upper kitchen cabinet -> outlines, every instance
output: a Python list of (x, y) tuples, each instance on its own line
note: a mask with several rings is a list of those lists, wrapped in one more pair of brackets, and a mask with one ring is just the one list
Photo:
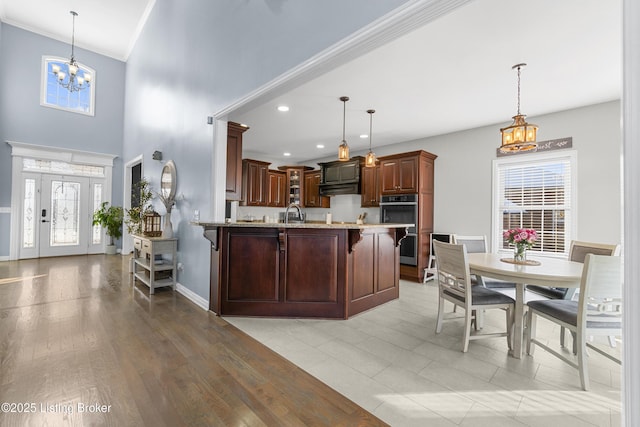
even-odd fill
[(304, 207), (308, 208), (315, 207), (330, 208), (330, 198), (328, 197), (320, 196), (320, 192), (321, 170), (304, 171)]
[(227, 151), (226, 174), (226, 200), (238, 201), (242, 199), (242, 143), (243, 133), (250, 128), (233, 122), (228, 122), (227, 137)]
[(380, 187), (382, 195), (407, 194), (423, 192), (427, 189), (433, 190), (433, 163), (436, 156), (421, 150), (412, 152), (380, 157)]
[(286, 183), (288, 191), (288, 196), (286, 200), (286, 204), (297, 204), (302, 207), (304, 207), (304, 172), (313, 168), (306, 166), (279, 166), (278, 169), (287, 173), (287, 178)]
[(271, 163), (248, 159), (242, 161), (242, 197), (241, 204), (248, 206), (267, 206), (267, 201), (269, 194), (269, 184), (267, 180), (268, 167)]
[(268, 170), (267, 173), (268, 190), (267, 201), (267, 206), (274, 207), (286, 207), (286, 198), (287, 194), (286, 189), (287, 187), (286, 182), (287, 176), (286, 172), (273, 170)]
[(363, 167), (361, 173), (362, 178), (361, 181), (361, 207), (379, 207), (380, 197), (380, 166), (376, 165), (375, 167)]

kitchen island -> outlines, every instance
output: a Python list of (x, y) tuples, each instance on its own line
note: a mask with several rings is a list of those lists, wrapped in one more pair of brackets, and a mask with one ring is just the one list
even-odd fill
[(399, 246), (411, 224), (295, 223), (218, 223), (198, 222), (204, 229), (204, 235), (211, 243), (210, 297), (209, 309), (220, 315), (326, 318), (343, 319), (397, 298), (399, 294)]

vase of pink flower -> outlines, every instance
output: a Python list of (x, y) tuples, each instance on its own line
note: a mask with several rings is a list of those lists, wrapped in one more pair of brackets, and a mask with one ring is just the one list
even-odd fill
[(515, 228), (504, 231), (503, 235), (504, 239), (514, 247), (514, 262), (519, 263), (526, 263), (527, 250), (531, 248), (537, 239), (537, 234), (534, 229)]

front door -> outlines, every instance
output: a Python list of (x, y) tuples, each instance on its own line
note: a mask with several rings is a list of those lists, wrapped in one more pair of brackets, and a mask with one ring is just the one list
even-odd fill
[(102, 198), (102, 183), (93, 183), (89, 177), (68, 176), (45, 174), (26, 174), (24, 178), (23, 193), (23, 210), (22, 231), (23, 245), (21, 245), (20, 258), (29, 258), (87, 254), (96, 252), (96, 246), (100, 248), (102, 241), (102, 229), (92, 226), (92, 214)]

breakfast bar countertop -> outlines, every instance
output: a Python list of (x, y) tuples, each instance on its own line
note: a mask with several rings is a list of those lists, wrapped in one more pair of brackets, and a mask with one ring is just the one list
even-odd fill
[(226, 222), (228, 223), (199, 221), (200, 222), (192, 222), (193, 225), (198, 225), (206, 228), (209, 227), (249, 227), (253, 228), (257, 227), (262, 228), (299, 228), (322, 229), (362, 229), (385, 228), (404, 228), (413, 227), (415, 224), (393, 223), (370, 223), (358, 224), (354, 222), (345, 222), (335, 221), (330, 224), (320, 221), (310, 221), (302, 223), (292, 223), (270, 222), (266, 223), (262, 221), (248, 221)]

